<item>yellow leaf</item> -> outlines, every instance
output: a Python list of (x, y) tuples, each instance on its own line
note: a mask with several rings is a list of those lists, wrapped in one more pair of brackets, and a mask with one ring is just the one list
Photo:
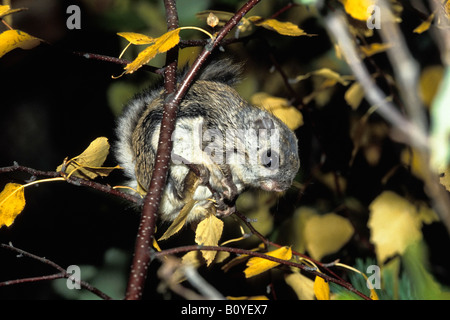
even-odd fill
[(191, 251), (182, 256), (182, 264), (185, 265), (190, 265), (196, 268), (197, 268), (202, 265), (202, 260), (200, 256), (198, 251)]
[(320, 260), (325, 256), (329, 254), (334, 253), (340, 249), (348, 242), (354, 233), (354, 229), (351, 223), (345, 218), (334, 213), (330, 213), (323, 215), (314, 215), (307, 220), (305, 224), (304, 234), (306, 241), (306, 247), (311, 257), (316, 260)]
[(158, 54), (168, 51), (179, 43), (180, 38), (179, 36), (180, 28), (170, 31), (155, 39), (156, 40), (153, 45), (150, 46), (141, 52), (135, 60), (129, 64), (125, 66), (126, 73), (130, 74), (134, 72), (142, 66), (147, 63)]
[(330, 300), (330, 290), (329, 285), (324, 279), (319, 276), (316, 276), (315, 279), (313, 289), (314, 287), (314, 293), (317, 299), (320, 300)]
[[(236, 257), (232, 259), (220, 268), (225, 272), (227, 272), (233, 267), (240, 264), (249, 259), (249, 256), (245, 254), (241, 254), (243, 255), (236, 256)], [(264, 247), (264, 244), (262, 243), (256, 248), (254, 248), (249, 251), (252, 251), (257, 252), (261, 251)]]
[(137, 45), (154, 44), (157, 39), (141, 34), (132, 32), (122, 32), (116, 34), (124, 38), (133, 44)]
[(227, 296), (226, 299), (231, 300), (270, 300), (265, 296), (262, 295), (258, 296), (238, 296), (240, 297)]
[[(247, 267), (244, 271), (246, 278), (249, 278), (271, 269), (279, 265), (278, 262), (271, 261), (264, 258), (256, 257), (251, 257), (247, 263)], [(290, 260), (292, 256), (292, 249), (289, 247), (283, 247), (267, 253), (266, 255), (284, 260)]]
[(359, 82), (354, 82), (348, 89), (345, 94), (344, 97), (348, 105), (349, 104), (353, 110), (357, 109), (361, 103), (365, 95), (365, 93), (362, 86), (361, 86)]
[(430, 27), (435, 15), (435, 13), (432, 13), (430, 16), (417, 27), (412, 31), (415, 33), (416, 33), (420, 34), (428, 30)]
[[(270, 209), (270, 207), (276, 203), (277, 198), (272, 196), (269, 192), (258, 190), (254, 192), (250, 191), (245, 192), (239, 196), (236, 202), (236, 206), (237, 210), (243, 214), (249, 219), (255, 221), (252, 225), (255, 228), (263, 235), (267, 235), (273, 230), (274, 216)], [(247, 230), (246, 233), (250, 233), (251, 232), (245, 225), (243, 230)]]
[(10, 9), (10, 6), (8, 5), (0, 5), (0, 18), (4, 16), (6, 12), (7, 13)]
[(233, 267), (240, 264), (249, 258), (248, 255), (240, 255), (232, 259), (221, 267), (221, 271), (222, 270), (225, 272), (227, 272)]
[(229, 252), (221, 251), (219, 253), (218, 251), (215, 257), (214, 262), (215, 263), (221, 263), (225, 261), (225, 260), (229, 258), (230, 254)]
[(219, 20), (216, 26), (222, 26), (229, 20), (234, 16), (234, 13), (222, 11), (214, 10), (205, 10), (207, 11), (203, 11), (196, 13), (196, 17), (199, 19), (208, 21), (207, 20), (210, 16), (212, 13)]
[(165, 240), (169, 238), (178, 232), (184, 226), (187, 219), (188, 215), (192, 209), (196, 202), (196, 201), (191, 199), (187, 204), (183, 207), (178, 215), (165, 232), (158, 240), (159, 241)]
[(336, 263), (335, 266), (339, 266), (353, 271), (363, 276), (366, 281), (366, 286), (369, 288), (370, 292), (370, 298), (373, 300), (379, 300), (378, 296), (375, 290), (372, 285), (368, 280), (368, 278), (364, 273), (353, 267), (340, 263)]
[[(200, 267), (204, 262), (201, 258), (200, 256), (200, 252), (196, 251), (191, 251), (187, 253), (181, 258), (181, 264), (184, 266), (190, 266), (196, 268)], [(184, 270), (181, 268), (176, 268), (176, 269), (171, 277), (171, 281), (175, 283), (179, 283), (185, 280), (186, 279)]]
[(27, 49), (25, 50), (31, 49), (37, 46), (41, 41), (41, 39), (39, 39), (19, 30), (8, 30), (0, 33), (0, 57), (1, 57), (10, 51), (17, 48)]
[(11, 9), (9, 5), (0, 5), (0, 18), (2, 18), (10, 14), (18, 12), (25, 10), (27, 9), (25, 8), (23, 8)]
[(360, 46), (360, 48), (363, 53), (365, 57), (369, 57), (374, 55), (378, 53), (384, 52), (390, 48), (391, 46), (392, 48), (392, 44), (386, 43), (374, 43), (364, 46)]
[(251, 98), (251, 103), (268, 111), (273, 114), (286, 124), (291, 130), (295, 130), (303, 124), (303, 117), (301, 112), (297, 109), (289, 104), (288, 100), (286, 99), (272, 96), (266, 93), (260, 92), (262, 93), (255, 93)]
[(379, 300), (379, 298), (374, 288), (370, 288), (370, 293), (369, 297), (373, 300)]
[(12, 224), (17, 216), (21, 213), (25, 206), (24, 189), (23, 185), (12, 183), (8, 183), (0, 194), (0, 228), (4, 225), (8, 227)]
[(391, 191), (385, 191), (376, 198), (370, 205), (370, 213), (368, 226), (371, 231), (371, 241), (375, 246), (375, 250), (378, 262), (382, 263), (388, 258), (398, 254), (403, 254), (408, 246), (422, 239), (422, 234), (421, 229), (423, 223), (430, 223), (438, 219), (436, 213), (424, 205), (419, 206), (415, 204), (410, 203), (404, 198)]
[(292, 36), (314, 36), (307, 33), (296, 25), (290, 22), (282, 22), (275, 19), (263, 19), (258, 16), (253, 16), (248, 18), (252, 22), (257, 26), (261, 26), (269, 30), (275, 31), (281, 35)]
[(152, 244), (156, 251), (160, 252), (161, 250), (161, 249), (156, 239), (154, 237), (153, 240)]
[(331, 172), (325, 172), (325, 173), (319, 170), (318, 169), (315, 173), (315, 178), (330, 189), (337, 193), (341, 192), (345, 192), (347, 185), (347, 181), (345, 177), (341, 175), (340, 174), (337, 178), (336, 175)]
[(185, 179), (185, 183), (184, 198), (185, 204), (178, 215), (172, 223), (159, 240), (165, 240), (169, 238), (178, 232), (185, 225), (187, 218), (189, 214), (196, 204), (196, 200), (193, 200), (193, 196), (195, 192), (201, 181), (198, 177), (193, 171), (189, 171), (189, 172)]
[(405, 148), (402, 152), (400, 157), (401, 161), (405, 166), (410, 167), (411, 173), (418, 178), (423, 179), (424, 179), (424, 175), (423, 168), (429, 164), (425, 163), (424, 164), (424, 160), (420, 155), (417, 150), (413, 149), (412, 150), (406, 149)]
[(299, 75), (292, 81), (297, 82), (307, 79), (312, 76), (318, 76), (338, 82), (343, 85), (346, 86), (351, 82), (349, 81), (354, 79), (354, 77), (353, 76), (345, 75), (341, 75), (334, 71), (328, 68), (323, 68), (308, 73), (304, 75)]
[[(104, 137), (99, 137), (93, 141), (83, 153), (69, 161), (68, 162), (65, 171), (69, 175), (73, 173), (76, 176), (83, 178), (89, 177), (91, 180), (101, 174), (96, 172), (91, 168), (101, 167), (105, 160), (109, 152), (109, 146), (108, 139)], [(57, 171), (61, 171), (66, 163), (64, 163), (57, 167)]]
[(367, 11), (370, 6), (375, 4), (375, 0), (340, 0), (341, 3), (343, 3), (345, 11), (351, 16), (355, 19), (363, 21), (367, 21), (367, 19), (371, 16), (371, 12)]
[(440, 182), (446, 189), (446, 190), (450, 192), (450, 168), (447, 168), (445, 171), (441, 172), (440, 177)]
[(424, 68), (420, 76), (420, 96), (423, 102), (427, 107), (431, 106), (438, 91), (440, 85), (444, 77), (444, 67), (441, 65), (431, 65)]
[(299, 272), (293, 272), (285, 277), (286, 283), (293, 289), (297, 296), (299, 300), (313, 300), (315, 295), (314, 290), (314, 281)]
[(206, 20), (208, 25), (213, 28), (217, 26), (219, 23), (219, 19), (214, 13), (210, 12)]
[[(200, 245), (209, 246), (217, 246), (219, 241), (222, 234), (224, 224), (223, 221), (218, 218), (213, 214), (209, 214), (208, 216), (199, 223), (196, 229), (195, 236), (195, 242)], [(208, 251), (205, 250), (201, 251), (203, 256), (206, 261), (207, 266), (213, 261), (216, 255), (216, 251)]]
[(307, 221), (313, 216), (318, 215), (317, 211), (312, 208), (304, 206), (300, 206), (295, 212), (292, 221), (291, 225), (293, 232), (293, 249), (298, 252), (304, 253), (306, 250), (307, 239), (304, 232)]
[[(205, 11), (197, 12), (196, 17), (199, 19), (203, 19), (207, 21), (208, 17), (212, 14), (219, 20), (216, 26), (222, 26), (231, 19), (234, 15), (234, 13), (222, 11), (212, 10)], [(248, 20), (250, 19), (243, 17), (237, 27), (238, 33), (234, 35), (237, 39), (239, 34), (241, 38), (250, 34), (254, 31), (255, 27), (253, 23)]]

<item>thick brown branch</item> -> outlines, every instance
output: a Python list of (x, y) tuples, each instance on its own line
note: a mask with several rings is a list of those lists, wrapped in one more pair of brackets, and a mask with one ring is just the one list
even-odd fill
[[(145, 198), (140, 223), (136, 240), (135, 249), (126, 295), (127, 300), (141, 299), (147, 273), (147, 269), (150, 262), (150, 258), (148, 254), (154, 234), (158, 208), (161, 197), (165, 187), (168, 168), (170, 164), (170, 157), (172, 146), (171, 136), (174, 129), (178, 107), (176, 104), (171, 104), (165, 103), (164, 109), (154, 169), (148, 192)], [(164, 74), (166, 97), (169, 97), (176, 90), (176, 78), (178, 47), (176, 47), (167, 52), (167, 59)], [(171, 0), (165, 0), (166, 15), (167, 19), (168, 31), (178, 28), (178, 19), (175, 1)]]
[[(257, 4), (261, 0), (250, 0), (227, 22), (217, 35), (213, 42), (207, 44), (190, 69), (186, 74), (179, 87), (175, 92), (167, 94), (161, 126), (158, 148), (156, 157), (155, 166), (149, 188), (149, 191), (144, 201), (144, 207), (135, 248), (135, 253), (126, 296), (127, 299), (140, 299), (142, 295), (148, 267), (150, 260), (148, 253), (151, 245), (158, 208), (166, 180), (168, 168), (170, 164), (170, 156), (172, 147), (171, 136), (175, 127), (176, 113), (180, 103), (193, 81), (195, 76), (211, 53), (221, 42), (224, 38), (239, 22), (245, 14)], [(177, 26), (177, 19), (175, 19), (176, 9), (174, 0), (165, 0), (165, 5), (167, 13), (168, 29), (173, 28)], [(172, 83), (170, 78), (175, 76), (174, 70), (170, 66), (165, 73), (165, 84), (166, 90), (171, 90)]]

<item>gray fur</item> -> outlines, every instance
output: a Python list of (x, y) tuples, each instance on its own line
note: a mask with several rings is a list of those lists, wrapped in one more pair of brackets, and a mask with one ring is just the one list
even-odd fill
[[(299, 168), (299, 161), (296, 138), (293, 132), (280, 120), (267, 112), (251, 105), (242, 99), (230, 85), (236, 82), (239, 76), (241, 67), (225, 59), (209, 64), (192, 85), (180, 105), (173, 140), (173, 153), (190, 162), (205, 167), (209, 174), (209, 183), (218, 194), (227, 194), (230, 190), (230, 185), (235, 186), (234, 192), (241, 193), (246, 187), (255, 187), (270, 191), (280, 191), (288, 189)], [(118, 140), (115, 146), (115, 153), (120, 165), (125, 168), (125, 174), (130, 180), (129, 185), (135, 188), (139, 185), (143, 190), (147, 189), (151, 179), (159, 134), (159, 128), (162, 117), (164, 89), (160, 86), (136, 96), (130, 101), (118, 121), (116, 132)], [(183, 164), (176, 161), (173, 155), (167, 183), (160, 207), (161, 219), (171, 221), (176, 217), (184, 205), (184, 191), (185, 179), (189, 169)], [(201, 219), (207, 207), (211, 205), (209, 199), (213, 196), (207, 187), (200, 185), (194, 193), (194, 199), (198, 200), (188, 217), (188, 221)], [(260, 129), (275, 130), (279, 135), (279, 156), (275, 158), (275, 153), (266, 150), (275, 150), (270, 141), (258, 139), (258, 135), (254, 136), (247, 133), (254, 132), (258, 133)], [(237, 161), (237, 156), (224, 145), (226, 138), (234, 139), (243, 146), (243, 155), (244, 163)], [(224, 139), (206, 139), (206, 133), (220, 133)], [(232, 152), (229, 163), (219, 163), (215, 157), (226, 159), (226, 152)], [(277, 168), (268, 168), (268, 164), (277, 163)], [(210, 154), (211, 150), (223, 150)]]

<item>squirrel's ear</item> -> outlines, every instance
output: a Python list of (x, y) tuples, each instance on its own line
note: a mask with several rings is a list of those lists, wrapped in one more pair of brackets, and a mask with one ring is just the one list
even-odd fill
[(220, 60), (215, 60), (210, 63), (201, 71), (199, 76), (199, 80), (203, 80), (219, 82), (224, 83), (228, 85), (232, 85), (240, 80), (240, 76), (242, 72), (242, 65), (235, 63), (229, 59), (225, 58)]
[(270, 117), (264, 116), (263, 117), (256, 120), (255, 123), (255, 130), (264, 129), (270, 130), (271, 129), (275, 129), (275, 125), (274, 121)]

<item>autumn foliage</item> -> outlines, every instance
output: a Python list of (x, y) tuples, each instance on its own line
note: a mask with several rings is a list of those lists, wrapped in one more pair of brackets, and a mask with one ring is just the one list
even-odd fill
[[(246, 61), (246, 74), (237, 89), (249, 102), (274, 114), (298, 135), (302, 167), (290, 190), (282, 194), (248, 190), (236, 198), (236, 213), (222, 220), (209, 212), (201, 222), (186, 225), (187, 215), (194, 204), (193, 192), (186, 192), (187, 204), (172, 223), (156, 223), (156, 232), (148, 237), (151, 266), (144, 291), (160, 298), (212, 298), (198, 284), (191, 272), (202, 278), (225, 299), (298, 299), (302, 300), (361, 299), (449, 299), (449, 259), (436, 259), (430, 254), (447, 257), (450, 203), (450, 113), (450, 72), (449, 1), (434, 0), (417, 2), (364, 0), (308, 1), (290, 1), (246, 2), (251, 11), (240, 18), (217, 47), (238, 60)], [(144, 21), (139, 31), (117, 24), (112, 33), (120, 46), (115, 57), (80, 52), (72, 46), (70, 50), (84, 58), (83, 63), (108, 63), (116, 67), (115, 72), (104, 76), (110, 83), (106, 89), (111, 113), (125, 102), (124, 97), (138, 92), (139, 82), (147, 81), (149, 64), (153, 73), (163, 74), (171, 52), (179, 49), (179, 66), (186, 62), (194, 73), (209, 60), (199, 58), (217, 38), (223, 28), (235, 18), (239, 6), (232, 0), (226, 7), (231, 11), (217, 10), (214, 1), (207, 1), (210, 5), (184, 18), (190, 23), (170, 30), (159, 22)], [(126, 218), (122, 211), (131, 206), (135, 208), (148, 193), (120, 184), (121, 169), (110, 156), (110, 137), (93, 135), (82, 153), (76, 150), (50, 165), (54, 170), (40, 171), (25, 164), (0, 164), (0, 175), (9, 174), (0, 194), (0, 233), (14, 229), (16, 220), (26, 225), (28, 216), (40, 213), (26, 210), (30, 187), (42, 189), (52, 183), (65, 183), (110, 195), (123, 201), (116, 209)], [(1, 5), (0, 15), (5, 27), (0, 34), (0, 59), (10, 58), (25, 49), (30, 55), (48, 42), (32, 34), (34, 30), (17, 30), (5, 17), (19, 15), (26, 9)], [(399, 56), (419, 71), (416, 75), (392, 64)], [(93, 298), (67, 292), (61, 284), (52, 288), (63, 298)], [(159, 11), (156, 2), (137, 1), (148, 15)], [(102, 288), (83, 283), (83, 288), (103, 298), (110, 298)], [(390, 43), (383, 32), (390, 27), (405, 43)], [(104, 254), (115, 252), (122, 262), (129, 261), (133, 248), (118, 254), (112, 246)], [(366, 25), (378, 12), (381, 18), (381, 31)], [(132, 273), (127, 269), (114, 279), (124, 289), (127, 276)], [(1, 274), (0, 291), (9, 290), (8, 274)], [(18, 250), (3, 236), (2, 257), (8, 250)], [(192, 172), (189, 189), (194, 191), (201, 180)], [(444, 240), (435, 241), (425, 230), (437, 230)], [(45, 264), (48, 260), (23, 251), (19, 252)], [(418, 108), (411, 107), (407, 96), (415, 95)], [(73, 115), (87, 129), (89, 120)], [(69, 274), (60, 272), (53, 279), (68, 278)], [(29, 180), (15, 174), (23, 172), (34, 178)], [(117, 293), (112, 298), (123, 298), (127, 293)], [(65, 219), (63, 206), (58, 219)], [(419, 43), (424, 53), (414, 51)], [(117, 13), (111, 7), (107, 17)], [(138, 5), (129, 11), (136, 15)], [(74, 263), (82, 256), (72, 255)], [(434, 52), (428, 61), (426, 52)], [(380, 273), (371, 274), (374, 266)], [(44, 247), (39, 253), (47, 257)], [(98, 202), (112, 200), (100, 197)]]

